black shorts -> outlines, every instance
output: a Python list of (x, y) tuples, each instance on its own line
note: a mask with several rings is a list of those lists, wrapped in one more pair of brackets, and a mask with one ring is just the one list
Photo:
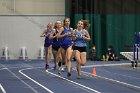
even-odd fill
[(80, 52), (86, 52), (86, 47), (83, 47), (73, 46), (73, 50), (78, 50)]
[(59, 50), (60, 46), (52, 46), (53, 49), (57, 51)]

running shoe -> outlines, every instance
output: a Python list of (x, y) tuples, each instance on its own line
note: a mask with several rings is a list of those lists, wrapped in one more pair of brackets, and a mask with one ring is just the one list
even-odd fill
[(49, 69), (49, 65), (47, 63), (45, 66), (45, 69)]
[(81, 79), (81, 77), (82, 76), (78, 75), (77, 79)]
[(60, 68), (61, 66), (61, 62), (59, 60), (58, 65)]
[(57, 66), (56, 65), (52, 68), (54, 68), (54, 72), (57, 68)]
[(67, 77), (70, 77), (71, 75), (70, 71), (69, 73), (68, 71)]
[(58, 70), (58, 74), (61, 74), (61, 67), (59, 67)]

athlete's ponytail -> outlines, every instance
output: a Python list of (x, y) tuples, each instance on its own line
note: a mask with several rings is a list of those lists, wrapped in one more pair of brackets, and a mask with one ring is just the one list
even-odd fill
[(90, 25), (88, 20), (81, 20), (83, 23), (83, 28), (87, 30)]

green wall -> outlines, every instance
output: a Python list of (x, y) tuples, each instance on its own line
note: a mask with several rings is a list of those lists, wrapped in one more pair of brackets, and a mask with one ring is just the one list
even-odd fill
[(95, 44), (97, 49), (97, 53), (98, 57), (101, 57), (102, 54), (104, 54), (108, 46), (111, 45), (114, 47), (115, 51), (119, 57), (121, 51), (125, 51), (125, 45), (133, 45), (134, 39), (134, 32), (139, 32), (140, 30), (140, 15), (103, 15), (85, 14), (73, 14), (75, 15), (67, 16), (66, 14), (66, 16), (71, 18), (71, 26), (74, 28), (76, 28), (76, 24), (78, 20), (82, 19), (86, 19), (89, 20), (90, 24), (91, 24), (89, 29), (88, 30), (92, 39), (88, 44), (88, 50), (93, 46), (91, 45)]

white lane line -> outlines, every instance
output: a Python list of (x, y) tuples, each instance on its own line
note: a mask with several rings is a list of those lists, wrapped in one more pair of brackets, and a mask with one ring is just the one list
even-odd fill
[[(0, 70), (11, 69), (21, 69), (26, 68), (24, 67), (7, 67), (9, 68), (3, 67), (5, 68), (0, 68)], [(35, 67), (31, 66), (33, 67), (29, 66), (31, 67), (26, 67), (27, 68), (45, 68), (43, 67)]]
[(5, 70), (9, 68), (7, 68), (0, 68), (0, 70)]
[[(107, 66), (113, 66), (126, 65), (131, 65), (131, 63), (121, 63), (117, 64), (106, 64), (94, 65), (83, 66), (80, 68), (89, 68), (94, 67)], [(116, 74), (130, 78), (139, 79), (140, 79), (140, 78), (130, 76), (126, 75), (124, 75), (112, 72), (108, 71), (106, 71), (106, 72), (114, 74)], [(74, 70), (75, 70), (75, 69), (74, 68)], [(105, 71), (104, 70), (104, 72), (105, 72)]]
[(20, 73), (24, 76), (32, 81), (44, 89), (50, 93), (54, 93), (54, 92), (44, 86), (38, 82), (28, 76), (21, 71), (23, 71), (31, 69), (34, 69), (32, 68), (25, 68), (27, 69), (23, 69), (19, 70), (19, 74)]
[(103, 64), (97, 65), (93, 65), (81, 66), (81, 68), (88, 68), (93, 67), (106, 66), (112, 66), (125, 65), (130, 65), (130, 63), (121, 63), (119, 64)]
[(60, 76), (56, 74), (52, 73), (47, 70), (46, 71), (46, 72), (52, 75), (62, 79), (69, 82), (81, 87), (82, 87), (95, 93), (102, 93), (89, 87), (83, 85), (79, 83), (73, 81)]
[(0, 83), (0, 88), (2, 91), (2, 93), (6, 93), (6, 92), (2, 85)]
[(97, 71), (101, 71), (112, 74), (122, 76), (127, 78), (140, 79), (140, 78), (135, 77), (133, 76), (121, 74), (109, 71), (105, 70), (107, 71), (103, 70), (100, 69), (100, 70)]
[(7, 71), (8, 71), (19, 80), (24, 84), (30, 88), (34, 93), (38, 93), (34, 88), (29, 85), (21, 79), (19, 78), (21, 77), (19, 77), (9, 69), (7, 68), (5, 67), (7, 66), (5, 66), (1, 64), (4, 68), (6, 68)]
[[(140, 91), (140, 87), (138, 86), (137, 86), (127, 83), (116, 80), (104, 77), (97, 75), (95, 77), (99, 78), (110, 81), (116, 83), (120, 84), (127, 87), (132, 88), (136, 90)], [(94, 76), (90, 73), (83, 71), (81, 71), (83, 74), (88, 75), (91, 77), (92, 77)], [(74, 70), (76, 70), (75, 68)]]

